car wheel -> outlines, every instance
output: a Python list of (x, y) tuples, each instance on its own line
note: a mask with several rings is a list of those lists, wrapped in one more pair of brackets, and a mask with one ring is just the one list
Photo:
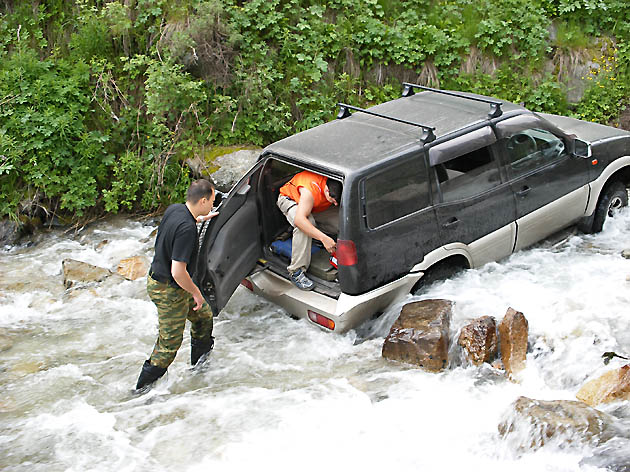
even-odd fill
[(413, 295), (418, 295), (422, 293), (426, 287), (438, 281), (446, 280), (454, 276), (460, 272), (468, 268), (468, 265), (464, 258), (453, 257), (439, 262), (427, 270), (424, 275), (416, 284), (412, 289), (410, 293)]
[(620, 182), (613, 182), (605, 188), (600, 198), (595, 211), (592, 228), (591, 227), (593, 233), (600, 232), (602, 229), (606, 218), (615, 216), (613, 215), (622, 208), (628, 206), (628, 195), (626, 187)]

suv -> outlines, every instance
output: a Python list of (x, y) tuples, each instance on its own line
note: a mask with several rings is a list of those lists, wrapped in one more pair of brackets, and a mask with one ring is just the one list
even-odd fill
[[(473, 268), (507, 256), (573, 224), (588, 232), (601, 231), (605, 218), (628, 203), (627, 187), (630, 183), (630, 132), (571, 118), (532, 112), (515, 104), (468, 93), (445, 91), (405, 83), (402, 97), (365, 110), (341, 104), (338, 119), (278, 141), (265, 148), (257, 162), (233, 188), (219, 206), (219, 215), (210, 221), (202, 236), (196, 280), (215, 313), (222, 309), (240, 283), (300, 318), (307, 318), (324, 329), (339, 332), (350, 330), (416, 289), (427, 275), (449, 273), (443, 269)], [(279, 188), (296, 173), (306, 169), (340, 181), (344, 185), (339, 208), (339, 230), (336, 236), (338, 268), (332, 277), (309, 275), (316, 285), (311, 293), (297, 289), (288, 278), (287, 259), (272, 250), (272, 244), (291, 228), (275, 204)]]

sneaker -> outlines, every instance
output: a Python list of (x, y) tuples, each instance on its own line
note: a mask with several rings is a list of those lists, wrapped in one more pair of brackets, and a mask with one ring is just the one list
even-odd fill
[(314, 282), (307, 277), (302, 269), (298, 269), (298, 270), (290, 274), (290, 278), (293, 284), (298, 288), (302, 290), (306, 290), (306, 291), (314, 289)]

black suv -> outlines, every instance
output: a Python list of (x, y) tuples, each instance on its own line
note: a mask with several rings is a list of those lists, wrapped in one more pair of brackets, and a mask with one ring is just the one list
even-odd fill
[[(212, 220), (203, 235), (197, 278), (203, 294), (216, 312), (224, 307), (239, 283), (285, 308), (291, 315), (309, 319), (326, 330), (348, 331), (416, 288), (425, 274), (440, 273), (443, 268), (472, 268), (499, 259), (532, 244), (565, 227), (577, 224), (585, 231), (599, 231), (616, 208), (627, 205), (630, 176), (630, 132), (562, 116), (534, 113), (514, 104), (472, 94), (431, 89), (413, 84), (404, 84), (403, 97), (364, 110), (341, 104), (338, 119), (276, 142), (264, 149), (256, 165), (234, 186), (219, 207), (220, 215)], [(338, 269), (331, 267), (323, 249), (319, 264), (315, 255), (309, 276), (317, 285), (313, 292), (300, 291), (289, 281), (285, 257), (273, 251), (272, 243), (287, 234), (288, 224), (276, 205), (278, 190), (293, 174), (306, 169), (343, 182), (337, 239)]]

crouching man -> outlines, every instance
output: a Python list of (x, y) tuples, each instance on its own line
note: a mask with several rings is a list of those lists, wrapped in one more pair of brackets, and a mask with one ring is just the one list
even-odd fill
[(185, 325), (187, 318), (191, 323), (191, 364), (195, 366), (201, 357), (210, 352), (214, 345), (213, 330), (213, 315), (211, 310), (191, 276), (195, 268), (198, 250), (198, 238), (196, 222), (208, 220), (218, 213), (212, 213), (215, 196), (214, 184), (207, 180), (197, 180), (192, 183), (187, 191), (186, 204), (171, 204), (165, 212), (158, 228), (155, 245), (155, 253), (147, 280), (147, 291), (158, 312), (159, 333), (150, 358), (144, 362), (136, 387), (137, 391), (151, 384), (164, 375), (168, 367), (173, 361), (182, 342)]
[[(321, 241), (328, 252), (333, 253), (336, 249), (336, 241), (316, 227), (316, 221), (320, 226), (328, 220), (330, 224), (328, 230), (336, 232), (338, 228), (338, 213), (330, 210), (337, 206), (341, 193), (342, 187), (340, 182), (328, 178), (309, 171), (302, 171), (294, 176), (290, 181), (280, 188), (277, 205), (293, 227), (291, 264), (287, 267), (294, 285), (303, 290), (312, 290), (315, 283), (306, 276), (311, 259), (311, 250), (312, 238)], [(322, 215), (327, 214), (327, 218), (315, 217), (311, 214)]]

